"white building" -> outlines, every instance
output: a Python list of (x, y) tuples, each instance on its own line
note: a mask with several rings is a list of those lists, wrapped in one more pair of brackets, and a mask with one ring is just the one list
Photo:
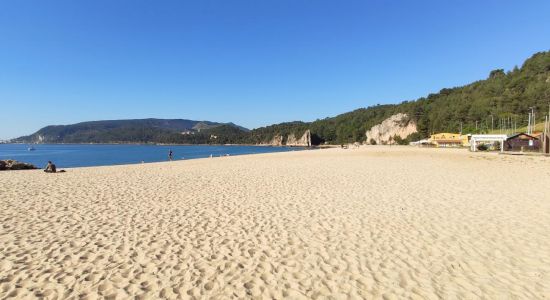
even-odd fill
[(410, 141), (409, 145), (414, 146), (423, 146), (432, 145), (431, 141), (428, 139), (422, 139), (422, 140), (411, 142)]
[(491, 134), (481, 134), (479, 135), (473, 135), (471, 136), (470, 145), (470, 150), (475, 152), (476, 150), (477, 152), (477, 144), (478, 142), (483, 143), (492, 143), (499, 142), (500, 144), (500, 151), (503, 152), (504, 150), (504, 143), (507, 139), (507, 135), (499, 134), (489, 135)]

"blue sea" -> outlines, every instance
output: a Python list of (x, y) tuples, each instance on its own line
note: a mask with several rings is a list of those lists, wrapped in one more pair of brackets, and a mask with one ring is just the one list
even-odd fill
[[(99, 144), (95, 145), (71, 144), (40, 144), (36, 145), (14, 144), (0, 144), (0, 160), (11, 159), (33, 164), (40, 168), (46, 165), (49, 160), (56, 164), (57, 168), (63, 168), (128, 164), (167, 161), (169, 149), (173, 151), (173, 160), (205, 158), (211, 155), (215, 157), (228, 155), (232, 156), (237, 155), (303, 150), (303, 148), (295, 147), (235, 146), (182, 145), (113, 145)], [(27, 149), (32, 146), (35, 150), (31, 151)]]

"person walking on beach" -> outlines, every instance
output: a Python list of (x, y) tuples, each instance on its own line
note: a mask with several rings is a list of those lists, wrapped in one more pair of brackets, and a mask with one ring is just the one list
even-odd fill
[(173, 153), (171, 149), (169, 149), (168, 157), (171, 162), (173, 159)]

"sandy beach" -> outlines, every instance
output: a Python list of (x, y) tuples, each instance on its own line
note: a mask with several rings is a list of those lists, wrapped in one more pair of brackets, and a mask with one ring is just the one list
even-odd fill
[(139, 299), (236, 299), (247, 298), (270, 299), (549, 299), (550, 292), (550, 158), (500, 155), (493, 153), (472, 153), (462, 150), (372, 146), (359, 149), (332, 149), (133, 165), (69, 169), (65, 174), (46, 174), (41, 171), (0, 171), (0, 299), (126, 299), (132, 297)]

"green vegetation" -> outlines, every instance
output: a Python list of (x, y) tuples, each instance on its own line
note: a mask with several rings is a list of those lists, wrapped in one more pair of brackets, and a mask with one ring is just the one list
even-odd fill
[[(291, 132), (299, 139), (307, 129), (311, 130), (312, 144), (339, 144), (365, 141), (365, 131), (396, 113), (406, 113), (417, 125), (419, 132), (404, 139), (394, 137), (394, 143), (403, 144), (426, 137), (435, 132), (455, 132), (474, 133), (489, 132), (492, 127), (497, 132), (502, 119), (519, 128), (526, 126), (530, 107), (534, 107), (540, 120), (547, 113), (550, 100), (550, 52), (542, 52), (534, 55), (521, 66), (507, 72), (501, 69), (490, 71), (488, 78), (460, 87), (446, 88), (415, 101), (407, 101), (393, 105), (378, 105), (311, 122), (290, 122), (278, 124), (247, 131), (233, 124), (224, 124), (183, 120), (163, 120), (149, 119), (149, 123), (138, 120), (123, 125), (116, 123), (125, 121), (108, 121), (82, 123), (66, 126), (48, 126), (30, 136), (20, 138), (15, 141), (32, 142), (37, 140), (39, 135), (47, 137), (47, 142), (82, 142), (113, 142), (217, 144), (248, 144), (267, 143), (277, 136), (282, 136), (285, 140)], [(183, 130), (194, 130), (194, 134), (182, 135)], [(201, 130), (194, 128), (199, 122)]]
[[(515, 130), (508, 125), (508, 126), (501, 130), (502, 129), (495, 129), (486, 131), (491, 134), (510, 134), (523, 132), (525, 133), (528, 131), (526, 126), (519, 127), (515, 128)], [(544, 130), (544, 122), (540, 122), (535, 125), (534, 132), (543, 132)], [(549, 113), (547, 111), (546, 114), (542, 114), (545, 115)]]
[(86, 122), (69, 125), (46, 126), (30, 136), (26, 136), (13, 140), (17, 142), (32, 143), (36, 142), (51, 143), (160, 143), (193, 144), (225, 143), (234, 140), (241, 140), (241, 136), (249, 130), (231, 123), (225, 124), (206, 121), (197, 121), (177, 119), (139, 119), (137, 120), (123, 120)]
[(485, 144), (481, 143), (483, 144), (479, 144), (477, 147), (477, 150), (481, 151), (485, 151), (489, 150), (489, 146)]

